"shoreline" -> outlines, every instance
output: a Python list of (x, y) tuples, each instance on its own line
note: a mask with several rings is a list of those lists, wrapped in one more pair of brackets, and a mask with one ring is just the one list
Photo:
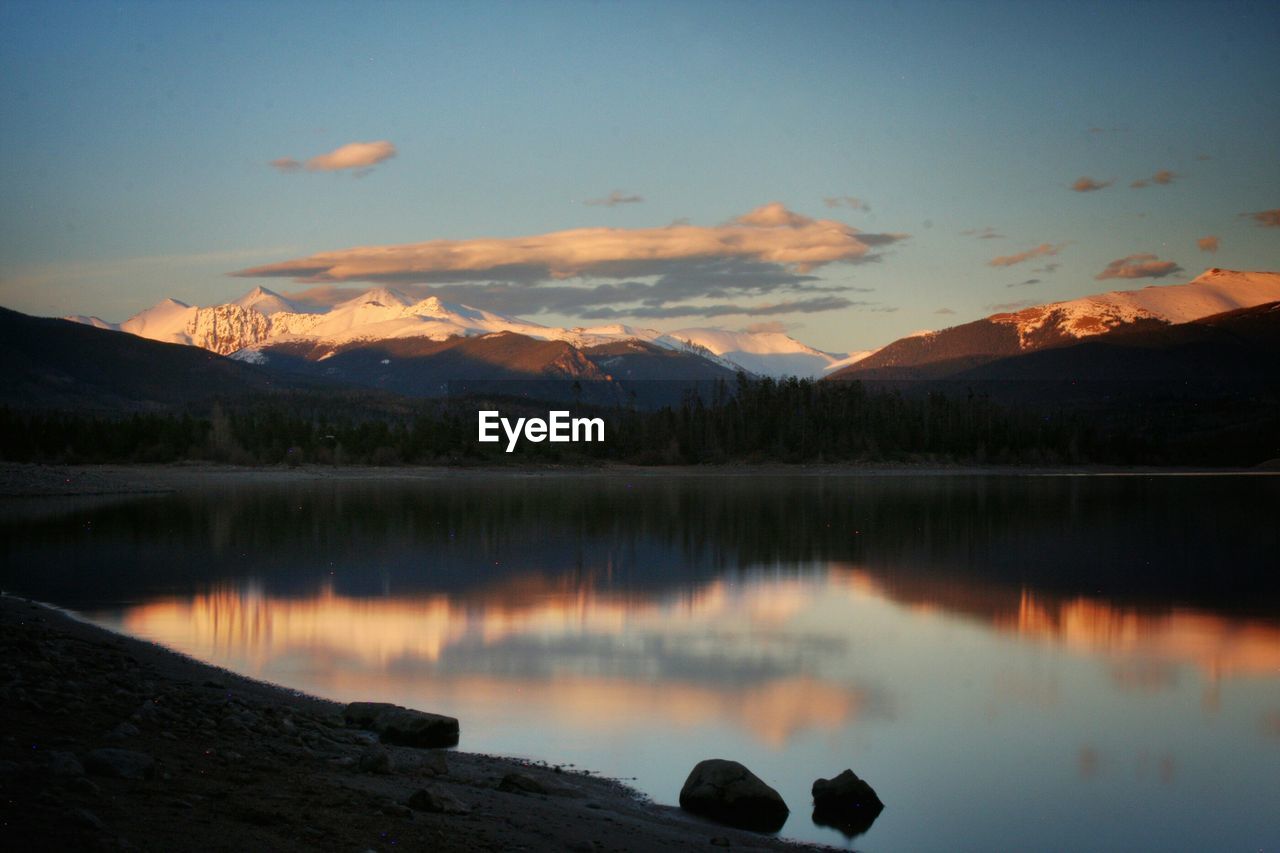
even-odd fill
[(385, 467), (308, 465), (291, 468), (284, 466), (247, 467), (209, 463), (68, 465), (33, 463), (0, 463), (0, 498), (45, 497), (75, 497), (158, 494), (230, 485), (276, 485), (343, 482), (431, 482), (487, 479), (520, 480), (549, 478), (586, 479), (723, 479), (843, 477), (952, 477), (975, 476), (1001, 477), (1146, 476), (1280, 476), (1280, 468), (1198, 468), (1090, 466), (979, 466), (907, 464), (788, 465), (773, 463), (714, 466), (638, 466), (615, 464), (592, 466), (523, 465), (460, 467), (416, 466)]
[(0, 837), (9, 843), (48, 849), (241, 850), (390, 850), (399, 847), (440, 850), (704, 850), (711, 846), (763, 850), (826, 850), (830, 848), (720, 826), (648, 800), (621, 782), (575, 768), (459, 751), (386, 745), (341, 721), (341, 704), (234, 674), (151, 643), (103, 629), (53, 606), (3, 594), (0, 598), (0, 702), (8, 725), (0, 747)]

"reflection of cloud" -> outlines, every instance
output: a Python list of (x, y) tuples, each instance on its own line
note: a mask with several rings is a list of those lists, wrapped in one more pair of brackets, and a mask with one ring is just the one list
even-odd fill
[(1113, 182), (1112, 180), (1102, 181), (1098, 181), (1089, 177), (1080, 177), (1069, 187), (1076, 192), (1090, 192), (1100, 190), (1110, 186)]
[(1017, 613), (1011, 617), (994, 617), (993, 624), (1020, 634), (1051, 639), (1078, 651), (1124, 656), (1130, 660), (1112, 673), (1128, 687), (1163, 687), (1162, 680), (1173, 676), (1166, 667), (1177, 665), (1194, 665), (1212, 679), (1234, 675), (1264, 675), (1280, 670), (1280, 629), (1261, 623), (1240, 622), (1194, 611), (1177, 611), (1167, 614), (1149, 615), (1130, 609), (1115, 608), (1101, 601), (1079, 598), (1056, 603), (1024, 590)]
[(620, 190), (613, 190), (609, 195), (602, 198), (584, 200), (583, 204), (589, 206), (595, 206), (614, 207), (620, 205), (641, 203), (645, 201), (643, 196), (636, 194), (628, 194)]
[(1011, 283), (1005, 286), (1009, 288), (1015, 287), (1028, 286), (1039, 284), (1041, 280), (1033, 278), (1031, 279), (1027, 279), (1020, 282)]
[(407, 684), (430, 684), (435, 693), (515, 695), (553, 707), (558, 719), (572, 719), (582, 726), (614, 728), (629, 721), (667, 719), (688, 727), (732, 722), (779, 748), (797, 733), (815, 729), (837, 731), (859, 714), (884, 704), (866, 692), (806, 675), (796, 662), (845, 650), (836, 637), (803, 634), (788, 626), (820, 599), (822, 586), (795, 580), (736, 586), (717, 581), (670, 601), (606, 596), (533, 578), (520, 579), (463, 601), (439, 594), (415, 599), (352, 599), (326, 591), (311, 599), (276, 598), (253, 591), (226, 590), (183, 600), (164, 600), (128, 609), (121, 623), (129, 632), (157, 639), (185, 653), (259, 677), (270, 677), (281, 667), (309, 681), (306, 688), (337, 697), (382, 696)]
[(939, 609), (972, 616), (1003, 631), (1063, 645), (1073, 651), (1107, 656), (1110, 663), (1132, 668), (1147, 674), (1165, 666), (1193, 666), (1212, 681), (1233, 676), (1267, 676), (1280, 670), (1280, 628), (1270, 623), (1223, 617), (1211, 613), (1184, 609), (1152, 614), (1088, 598), (1055, 599), (1024, 589), (971, 584), (951, 587), (904, 582), (901, 578), (880, 578), (859, 569), (832, 566), (832, 576), (851, 588), (915, 607)]
[(1263, 734), (1272, 737), (1280, 738), (1280, 710), (1273, 710), (1263, 715), (1260, 723), (1260, 727)]
[(1055, 244), (1044, 243), (1025, 251), (1011, 255), (994, 257), (987, 264), (996, 267), (1004, 267), (1018, 264), (1037, 257), (1057, 255), (1066, 245), (1065, 243)]
[(1116, 663), (1110, 671), (1113, 683), (1124, 690), (1137, 693), (1151, 694), (1165, 692), (1177, 685), (1177, 670), (1167, 662), (1137, 658)]
[(1159, 260), (1156, 255), (1147, 253), (1138, 253), (1110, 262), (1102, 272), (1095, 276), (1096, 281), (1117, 278), (1124, 279), (1145, 278), (1160, 278), (1183, 270), (1176, 262)]
[(932, 313), (942, 315), (952, 315), (957, 314), (955, 310), (948, 307), (942, 307), (937, 309)]
[(1201, 238), (1197, 239), (1197, 245), (1200, 250), (1212, 253), (1217, 251), (1220, 247), (1220, 239), (1216, 236), (1206, 236)]

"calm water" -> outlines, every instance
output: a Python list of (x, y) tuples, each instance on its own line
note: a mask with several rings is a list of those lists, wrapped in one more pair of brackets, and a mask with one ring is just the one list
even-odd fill
[[(0, 586), (77, 609), (96, 621), (250, 675), (339, 700), (387, 700), (460, 717), (465, 749), (564, 761), (629, 779), (659, 802), (673, 803), (692, 763), (713, 755), (741, 760), (782, 793), (793, 813), (781, 834), (873, 851), (985, 849), (1272, 849), (1280, 846), (1280, 585), (1277, 568), (1280, 477), (893, 477), (883, 478), (604, 481), (546, 478), (254, 487), (63, 506), (27, 501), (0, 502)], [(810, 821), (808, 786), (849, 766), (871, 783), (888, 806), (868, 832), (852, 840)]]

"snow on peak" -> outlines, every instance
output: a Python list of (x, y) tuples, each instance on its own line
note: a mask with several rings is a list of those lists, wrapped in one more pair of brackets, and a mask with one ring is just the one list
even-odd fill
[(775, 377), (791, 376), (816, 377), (825, 374), (832, 364), (844, 358), (844, 354), (830, 354), (810, 347), (781, 332), (752, 332), (699, 327), (684, 329), (669, 333), (669, 337), (693, 344), (753, 373)]
[(281, 312), (298, 312), (298, 307), (293, 303), (279, 294), (265, 287), (258, 286), (230, 304), (237, 305), (246, 309), (253, 310), (265, 315)]
[(334, 310), (360, 307), (365, 306), (381, 308), (408, 308), (412, 303), (411, 299), (399, 291), (385, 286), (379, 286), (366, 291), (352, 298), (334, 306)]

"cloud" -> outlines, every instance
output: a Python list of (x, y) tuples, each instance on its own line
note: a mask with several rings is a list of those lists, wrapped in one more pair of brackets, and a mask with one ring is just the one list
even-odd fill
[(854, 210), (869, 211), (869, 205), (859, 198), (846, 195), (840, 196), (824, 197), (823, 202), (827, 208), (837, 208), (843, 206)]
[(1040, 279), (1031, 278), (1023, 281), (1005, 285), (1010, 288), (1015, 287), (1035, 285), (1040, 283)]
[(980, 229), (970, 229), (960, 232), (961, 236), (972, 236), (978, 239), (993, 239), (1002, 238), (1005, 236), (998, 233), (991, 226), (987, 226)]
[(1040, 267), (1030, 270), (1034, 273), (1038, 273), (1051, 274), (1063, 265), (1059, 262), (1050, 262)]
[(986, 306), (988, 310), (999, 313), (1005, 313), (1017, 311), (1021, 309), (1034, 306), (1040, 304), (1034, 300), (1019, 300), (1019, 301), (1004, 303), (999, 303)]
[[(659, 307), (611, 308), (600, 308), (584, 312), (579, 315), (585, 319), (606, 320), (628, 317), (651, 319), (664, 319), (693, 316), (706, 317), (717, 317), (729, 315), (756, 316), (767, 316), (794, 313), (815, 313), (862, 305), (868, 305), (872, 303), (856, 302), (838, 297), (823, 297), (813, 299), (788, 301), (765, 305), (718, 304), (708, 305), (671, 305)], [(893, 308), (874, 308), (870, 310), (889, 311), (897, 310)]]
[(747, 325), (741, 330), (748, 333), (786, 333), (788, 326), (780, 321), (775, 320), (771, 321), (764, 321)]
[(1103, 189), (1112, 185), (1113, 180), (1099, 181), (1089, 177), (1080, 177), (1069, 187), (1076, 192), (1089, 192)]
[(952, 315), (957, 314), (955, 310), (948, 307), (943, 307), (934, 311), (933, 313), (939, 315)]
[(1196, 155), (1195, 159), (1199, 161), (1208, 161), (1212, 159), (1210, 155), (1203, 153), (1201, 153)]
[(1160, 278), (1181, 271), (1181, 267), (1173, 261), (1160, 261), (1155, 254), (1134, 254), (1123, 258), (1112, 261), (1102, 272), (1095, 276), (1095, 280), (1103, 280), (1115, 278), (1125, 279), (1146, 278)]
[(1148, 178), (1135, 180), (1130, 184), (1131, 188), (1139, 189), (1144, 188), (1152, 184), (1161, 185), (1167, 185), (1172, 183), (1180, 175), (1170, 170), (1159, 170)]
[(1057, 255), (1067, 244), (1052, 244), (1044, 243), (1031, 249), (1011, 255), (996, 257), (988, 261), (988, 265), (996, 267), (1011, 266), (1037, 257)]
[(1200, 250), (1212, 253), (1217, 251), (1220, 247), (1220, 239), (1216, 236), (1205, 236), (1197, 240), (1197, 245)]
[[(820, 267), (877, 261), (876, 248), (905, 239), (906, 235), (863, 232), (837, 221), (811, 219), (774, 202), (717, 226), (675, 225), (648, 229), (588, 228), (517, 238), (486, 238), (346, 249), (233, 272), (240, 277), (287, 277), (314, 286), (287, 295), (314, 307), (330, 306), (357, 294), (357, 283), (389, 283), (420, 299), (431, 296), (488, 310), (519, 315), (549, 313), (590, 318), (745, 315), (809, 312), (873, 303), (849, 302), (842, 294), (868, 291), (844, 281), (825, 281), (812, 273)], [(763, 306), (743, 300), (774, 298)]]
[(871, 249), (907, 238), (902, 234), (867, 234), (838, 221), (810, 219), (773, 202), (718, 227), (683, 225), (647, 229), (585, 228), (517, 238), (480, 238), (343, 249), (233, 272), (238, 277), (285, 277), (313, 283), (355, 281), (407, 283), (501, 281), (531, 284), (580, 277), (620, 279), (660, 275), (704, 273), (729, 263), (756, 264), (755, 271), (775, 276), (803, 275), (828, 264), (865, 262), (875, 257)]
[(1240, 214), (1241, 217), (1248, 217), (1253, 219), (1258, 223), (1259, 227), (1280, 227), (1280, 208), (1272, 209)]
[(601, 198), (585, 200), (583, 204), (589, 206), (597, 206), (614, 207), (620, 205), (641, 203), (645, 201), (643, 196), (636, 194), (627, 194), (620, 190), (614, 190), (608, 196)]
[(290, 157), (284, 157), (271, 161), (270, 165), (281, 171), (293, 172), (304, 168), (309, 171), (337, 171), (354, 169), (363, 170), (368, 169), (396, 156), (397, 150), (393, 143), (385, 141), (349, 143), (331, 151), (308, 159), (304, 163)]

